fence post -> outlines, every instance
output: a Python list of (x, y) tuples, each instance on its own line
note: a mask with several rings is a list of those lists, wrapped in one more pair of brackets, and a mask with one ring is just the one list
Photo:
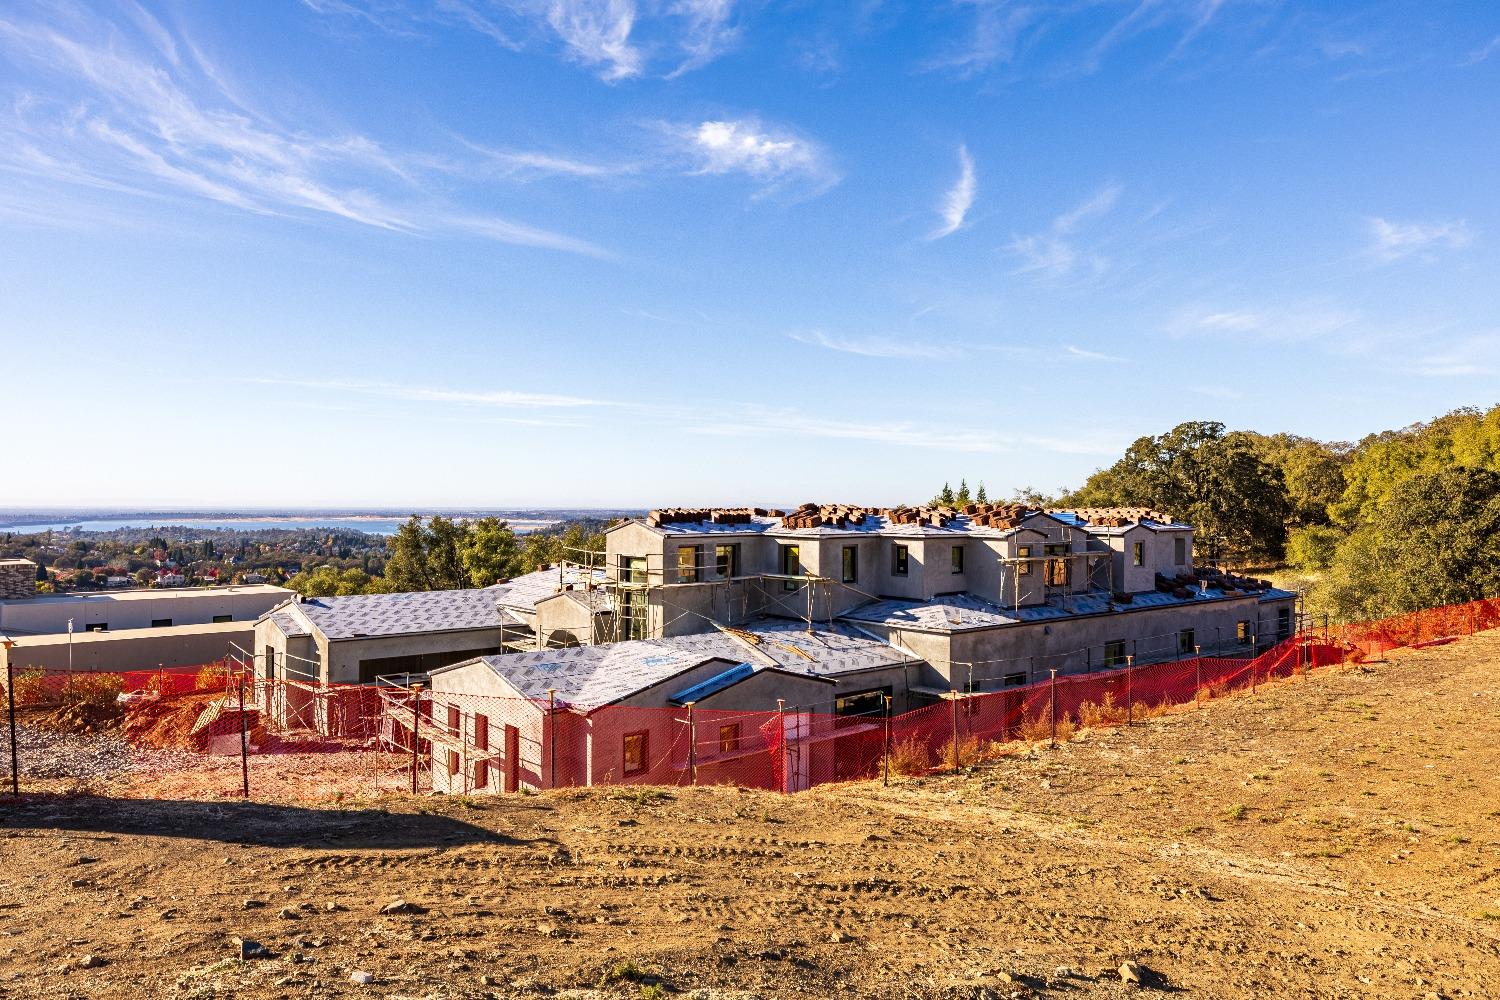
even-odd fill
[(1127, 655), (1126, 686), (1127, 716), (1127, 726), (1133, 725), (1133, 655)]
[(785, 699), (777, 698), (778, 707), (779, 743), (781, 749), (782, 793), (788, 795), (789, 785), (789, 777), (788, 773), (791, 757), (788, 751), (787, 738), (785, 724)]
[(690, 701), (684, 703), (688, 713), (689, 743), (688, 752), (690, 775), (690, 781), (692, 785), (697, 785), (696, 758), (696, 727), (694, 711), (694, 702)]
[(1056, 682), (1057, 668), (1050, 668), (1051, 677), (1049, 697), (1051, 705), (1051, 746), (1056, 748), (1057, 722)]
[(950, 697), (952, 704), (952, 769), (957, 772), (959, 765), (959, 709), (957, 692), (950, 684)]
[(411, 794), (416, 795), (418, 784), (419, 756), (419, 744), (420, 710), (422, 685), (414, 682), (411, 686), (413, 697), (413, 724), (411, 774)]
[(1195, 656), (1196, 684), (1194, 696), (1196, 701), (1201, 702), (1199, 696), (1203, 688), (1201, 654), (1201, 645), (1194, 645)]
[[(548, 777), (548, 788), (556, 788), (556, 724), (555, 720), (556, 702), (556, 689), (548, 689), (548, 712), (547, 725), (549, 754)], [(649, 767), (649, 761), (642, 762)]]
[(6, 640), (5, 647), (7, 652), (6, 673), (6, 685), (8, 706), (12, 795), (19, 798), (18, 763), (17, 736), (15, 717), (15, 706), (13, 668), (9, 658), (9, 651), (13, 646), (12, 641)]
[(884, 731), (883, 744), (884, 748), (883, 761), (883, 784), (888, 787), (889, 783), (891, 748), (891, 707), (892, 699), (890, 695), (884, 695), (884, 718), (883, 723)]
[(242, 779), (242, 797), (248, 800), (249, 796), (248, 763), (248, 722), (245, 710), (245, 671), (239, 671), (238, 695), (238, 701), (241, 735)]

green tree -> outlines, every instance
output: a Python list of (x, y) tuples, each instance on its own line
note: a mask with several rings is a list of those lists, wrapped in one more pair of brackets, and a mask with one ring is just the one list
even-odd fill
[(391, 592), (391, 587), (388, 581), (377, 577), (373, 578), (358, 568), (340, 569), (332, 564), (325, 564), (296, 574), (289, 579), (286, 585), (305, 597), (326, 597)]
[(989, 502), (986, 490), (983, 481), (980, 481), (974, 498), (976, 503), (983, 504)]
[(1289, 506), (1281, 471), (1259, 459), (1247, 435), (1226, 433), (1223, 423), (1208, 421), (1183, 422), (1162, 435), (1138, 438), (1116, 464), (1091, 476), (1078, 491), (1058, 501), (1067, 506), (1148, 506), (1193, 524), (1197, 529), (1197, 545), (1211, 558), (1218, 556), (1244, 561), (1280, 557), (1284, 549)]
[(522, 563), (522, 548), (513, 531), (507, 523), (494, 517), (486, 517), (465, 524), (462, 539), (459, 544), (459, 553), (469, 587), (482, 588), (517, 575)]
[(1340, 544), (1327, 582), (1315, 597), (1338, 619), (1371, 618), (1487, 597), (1500, 592), (1500, 472), (1462, 467), (1410, 475), (1388, 492), (1373, 514)]
[(1294, 529), (1289, 534), (1286, 552), (1287, 561), (1294, 566), (1304, 570), (1322, 570), (1330, 567), (1336, 555), (1337, 549), (1344, 536), (1338, 529), (1323, 525), (1309, 525)]
[(953, 506), (956, 501), (956, 496), (950, 484), (945, 482), (941, 491), (932, 500), (932, 505), (943, 506)]
[(954, 501), (956, 506), (962, 506), (972, 502), (972, 500), (966, 479), (961, 479), (960, 485), (955, 495)]

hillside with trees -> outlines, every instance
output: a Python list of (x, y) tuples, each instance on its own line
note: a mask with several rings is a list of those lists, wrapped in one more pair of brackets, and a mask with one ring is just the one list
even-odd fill
[(1161, 434), (1137, 438), (1118, 461), (1090, 475), (1080, 487), (1048, 495), (1027, 487), (1010, 498), (1036, 507), (1145, 506), (1161, 510), (1197, 526), (1199, 558), (1238, 568), (1292, 567), (1304, 576), (1308, 609), (1341, 621), (1377, 617), (1500, 594), (1500, 407), (1460, 409), (1426, 422), (1370, 435), (1354, 443), (1231, 429), (1216, 421), (1185, 422)]

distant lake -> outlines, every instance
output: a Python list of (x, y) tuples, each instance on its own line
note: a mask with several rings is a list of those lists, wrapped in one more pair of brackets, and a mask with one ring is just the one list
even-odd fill
[[(180, 526), (201, 529), (222, 529), (243, 531), (312, 529), (325, 530), (352, 530), (381, 535), (392, 535), (408, 519), (400, 517), (360, 516), (334, 517), (237, 518), (227, 519), (175, 518), (164, 523), (142, 518), (66, 521), (0, 527), (0, 533), (8, 532), (22, 534), (79, 529), (84, 531), (103, 532), (126, 528), (164, 528)], [(557, 523), (553, 520), (508, 519), (508, 523), (517, 534), (530, 533)]]

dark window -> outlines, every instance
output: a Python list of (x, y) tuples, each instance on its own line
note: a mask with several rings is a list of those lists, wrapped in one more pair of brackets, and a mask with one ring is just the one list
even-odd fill
[(1022, 672), (1003, 675), (1003, 686), (1007, 687), (1018, 686), (1024, 686), (1027, 682), (1027, 674)]
[(173, 624), (173, 620), (169, 618), (163, 619), (152, 619), (152, 627), (155, 628), (171, 627)]
[(1243, 645), (1250, 644), (1252, 640), (1251, 623), (1247, 620), (1239, 620), (1236, 626), (1236, 638), (1239, 643)]
[(909, 554), (908, 547), (904, 545), (895, 545), (893, 551), (892, 574), (896, 576), (907, 576), (909, 571)]
[(1134, 542), (1132, 548), (1132, 565), (1137, 567), (1144, 566), (1144, 543), (1140, 542)]
[(264, 675), (267, 680), (274, 680), (276, 653), (274, 647), (266, 646), (264, 656)]
[(738, 750), (740, 745), (740, 734), (741, 730), (739, 722), (719, 726), (719, 749), (721, 753), (730, 753)]
[(847, 583), (856, 583), (858, 578), (858, 546), (849, 545), (842, 548), (842, 582)]
[(647, 560), (642, 557), (620, 556), (620, 563), (621, 576), (624, 582), (639, 584), (646, 583), (648, 574)]
[(891, 687), (882, 688), (859, 692), (836, 698), (835, 703), (835, 716), (879, 716), (885, 713), (885, 698), (891, 694)]
[[(784, 544), (780, 546), (781, 565), (780, 570), (781, 574), (788, 576), (798, 576), (802, 574), (802, 570), (800, 562), (800, 550), (798, 545)], [(785, 580), (783, 584), (783, 590), (790, 591), (797, 589), (798, 583), (793, 580)]]
[(691, 546), (679, 546), (677, 550), (677, 567), (678, 583), (694, 583), (700, 581), (700, 567), (703, 551), (703, 546), (693, 545)]
[(229, 614), (222, 615), (214, 615), (212, 618), (212, 623), (224, 623), (233, 621), (233, 616)]
[(1032, 550), (1032, 546), (1019, 546), (1017, 550), (1017, 554), (1019, 561), (1017, 564), (1017, 572), (1019, 576), (1031, 575), (1032, 571), (1032, 564), (1030, 561)]
[(1180, 566), (1186, 564), (1186, 539), (1181, 536), (1174, 538), (1174, 560), (1175, 564)]
[(951, 571), (955, 574), (962, 574), (964, 571), (964, 546), (960, 545), (954, 545), (951, 549)]
[[(489, 748), (489, 720), (486, 715), (474, 714), (474, 743), (481, 756), (486, 756)], [(489, 762), (482, 759), (475, 762), (475, 771), (474, 784), (475, 788), (484, 788), (488, 786)]]
[(1288, 638), (1291, 633), (1291, 609), (1284, 607), (1277, 610), (1277, 632), (1278, 638), (1283, 639)]
[(1046, 585), (1052, 587), (1067, 587), (1070, 580), (1070, 560), (1066, 557), (1070, 548), (1064, 544), (1044, 546), (1045, 554), (1049, 557), (1046, 561)]
[(1104, 667), (1116, 666), (1126, 662), (1126, 640), (1115, 640), (1104, 643)]
[(722, 579), (729, 579), (740, 575), (740, 547), (738, 543), (717, 545), (715, 549), (715, 562), (717, 575)]
[(108, 623), (90, 623), (85, 625), (85, 631), (92, 632), (104, 632), (108, 631)]
[(624, 735), (623, 741), (623, 773), (627, 775), (643, 772), (647, 769), (647, 746), (648, 732), (642, 731)]
[(1183, 654), (1194, 653), (1196, 644), (1195, 630), (1191, 628), (1180, 630), (1178, 636), (1178, 651)]

